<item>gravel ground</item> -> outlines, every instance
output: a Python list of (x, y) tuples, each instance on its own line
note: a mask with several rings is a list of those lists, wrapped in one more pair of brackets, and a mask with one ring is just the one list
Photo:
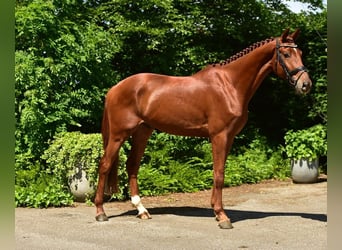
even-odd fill
[(98, 250), (103, 249), (205, 249), (293, 249), (304, 250), (327, 249), (327, 182), (323, 180), (313, 184), (295, 184), (289, 181), (268, 181), (252, 185), (245, 185), (224, 189), (223, 198), (226, 210), (233, 223), (234, 228), (229, 230), (223, 230), (218, 227), (209, 204), (211, 191), (204, 191), (188, 194), (179, 193), (155, 197), (145, 197), (141, 200), (154, 218), (150, 220), (140, 220), (135, 217), (136, 212), (129, 202), (113, 202), (105, 204), (106, 213), (109, 217), (109, 221), (100, 223), (95, 221), (95, 208), (78, 202), (74, 207), (41, 209), (15, 208), (15, 231), (16, 249), (74, 249), (94, 249)]

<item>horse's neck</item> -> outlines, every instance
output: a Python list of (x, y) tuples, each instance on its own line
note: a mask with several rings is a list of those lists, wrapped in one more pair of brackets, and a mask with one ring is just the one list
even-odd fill
[(266, 76), (271, 72), (272, 68), (271, 62), (274, 52), (275, 45), (274, 42), (270, 42), (254, 50), (240, 58), (230, 63), (225, 66), (223, 66), (228, 73), (230, 81), (227, 83), (234, 86), (240, 94), (240, 96), (243, 96), (248, 103)]
[(262, 82), (265, 78), (271, 71), (272, 70), (271, 59), (268, 63), (264, 64), (262, 68), (259, 71), (251, 87), (249, 92), (248, 93), (248, 102), (249, 102), (251, 98), (252, 98), (256, 91), (259, 87)]

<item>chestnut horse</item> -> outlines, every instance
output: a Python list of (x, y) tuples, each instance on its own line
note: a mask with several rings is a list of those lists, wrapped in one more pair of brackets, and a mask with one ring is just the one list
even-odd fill
[(99, 178), (95, 200), (97, 221), (104, 221), (108, 220), (103, 207), (103, 199), (105, 188), (112, 193), (118, 190), (118, 157), (119, 149), (127, 138), (132, 137), (132, 147), (126, 165), (129, 181), (131, 200), (138, 211), (138, 217), (145, 219), (152, 218), (142, 204), (139, 196), (137, 179), (139, 166), (149, 137), (154, 129), (172, 134), (186, 136), (209, 137), (212, 145), (213, 167), (213, 185), (211, 199), (211, 204), (220, 228), (229, 228), (233, 227), (223, 208), (222, 199), (222, 190), (224, 186), (224, 166), (235, 136), (241, 131), (247, 121), (248, 104), (254, 94), (265, 77), (272, 71), (281, 78), (286, 79), (294, 86), (297, 92), (306, 94), (310, 89), (312, 84), (307, 71), (302, 62), (301, 51), (294, 42), (299, 34), (298, 29), (290, 35), (288, 28), (280, 37), (268, 39), (254, 44), (228, 59), (223, 63), (210, 65), (191, 76), (179, 77), (147, 73), (135, 74), (123, 80), (109, 90), (106, 97), (102, 125), (102, 133), (105, 152), (99, 164)]

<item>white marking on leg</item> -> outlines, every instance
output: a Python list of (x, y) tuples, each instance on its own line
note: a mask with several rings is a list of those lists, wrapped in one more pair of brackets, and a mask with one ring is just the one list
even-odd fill
[(140, 215), (146, 212), (148, 215), (148, 211), (147, 210), (143, 205), (139, 196), (140, 195), (134, 195), (136, 196), (132, 196), (131, 199), (132, 204), (136, 207), (138, 211), (138, 215)]

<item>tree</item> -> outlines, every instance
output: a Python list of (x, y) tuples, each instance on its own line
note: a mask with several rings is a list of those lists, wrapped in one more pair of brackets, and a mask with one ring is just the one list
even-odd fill
[[(16, 67), (15, 71), (16, 83), (16, 154), (26, 158), (17, 157), (17, 162), (26, 162), (27, 158), (40, 161), (40, 156), (46, 148), (50, 139), (58, 132), (78, 130), (86, 133), (99, 131), (104, 97), (107, 90), (123, 78), (138, 72), (151, 72), (174, 75), (187, 75), (192, 74), (208, 64), (222, 60), (256, 42), (272, 36), (278, 35), (287, 27), (299, 27), (303, 29), (300, 45), (304, 50), (306, 65), (310, 70), (315, 69), (312, 75), (314, 81), (319, 79), (311, 98), (297, 98), (283, 81), (270, 77), (266, 80), (252, 101), (249, 128), (261, 128), (261, 132), (267, 135), (277, 144), (289, 126), (303, 127), (310, 123), (319, 122), (326, 112), (326, 72), (322, 68), (326, 67), (326, 54), (317, 36), (317, 31), (321, 34), (326, 34), (326, 10), (318, 14), (311, 13), (294, 14), (287, 9), (285, 4), (274, 1), (241, 0), (237, 1), (209, 0), (146, 0), (138, 1), (116, 0), (46, 0), (16, 0)], [(313, 1), (307, 1), (314, 7), (319, 7), (321, 2)], [(271, 124), (265, 115), (271, 114), (275, 116)], [(245, 129), (247, 137), (253, 136)], [(309, 18), (314, 25), (307, 25)]]
[(94, 10), (83, 4), (83, 1), (50, 1), (35, 0), (16, 3), (16, 50), (15, 54), (16, 62), (15, 76), (16, 82), (16, 152), (31, 155), (37, 160), (47, 145), (48, 140), (57, 132), (65, 130), (72, 130), (76, 128), (86, 131), (98, 130), (101, 114), (101, 104), (105, 89), (110, 78), (117, 80), (110, 66), (112, 55), (119, 49), (115, 42), (110, 42), (109, 34), (101, 27), (91, 22), (91, 17)]

